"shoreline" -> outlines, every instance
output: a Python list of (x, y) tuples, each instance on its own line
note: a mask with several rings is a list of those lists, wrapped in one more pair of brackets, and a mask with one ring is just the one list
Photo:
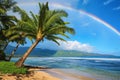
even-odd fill
[(0, 80), (19, 80), (17, 79), (22, 80), (95, 80), (95, 79), (85, 76), (80, 75), (82, 76), (77, 76), (69, 74), (64, 73), (60, 71), (58, 70), (60, 69), (46, 69), (34, 68), (30, 68), (28, 69), (29, 73), (30, 74), (20, 75), (8, 75), (6, 74), (1, 76), (0, 74)]
[(95, 80), (95, 79), (87, 75), (81, 75), (83, 74), (80, 75), (68, 73), (65, 72), (60, 69), (46, 69), (48, 70), (43, 70), (46, 72), (62, 80)]

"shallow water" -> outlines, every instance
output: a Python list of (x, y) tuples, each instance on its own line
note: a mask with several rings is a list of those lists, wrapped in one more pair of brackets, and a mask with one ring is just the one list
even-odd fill
[[(49, 68), (58, 69), (63, 73), (68, 74), (77, 75), (77, 76), (81, 75), (86, 76), (86, 75), (90, 77), (95, 78), (97, 80), (120, 80), (120, 59), (118, 58), (89, 58), (73, 57), (29, 57), (31, 58), (27, 58), (27, 61), (26, 59), (25, 64), (35, 66), (44, 66)], [(14, 58), (10, 61), (17, 61), (18, 59), (19, 58)]]

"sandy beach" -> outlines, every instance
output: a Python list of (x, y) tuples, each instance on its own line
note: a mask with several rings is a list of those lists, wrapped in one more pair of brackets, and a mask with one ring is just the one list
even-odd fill
[(33, 68), (29, 69), (29, 71), (31, 73), (24, 75), (0, 75), (0, 80), (96, 80), (85, 76), (77, 76), (63, 73), (58, 70), (44, 69), (34, 69)]
[(0, 76), (0, 80), (60, 80), (60, 79), (50, 75), (50, 74), (47, 73), (43, 71), (40, 71), (40, 69), (29, 69), (29, 73), (24, 75), (20, 74), (22, 75), (9, 75), (5, 74), (7, 75), (2, 75)]

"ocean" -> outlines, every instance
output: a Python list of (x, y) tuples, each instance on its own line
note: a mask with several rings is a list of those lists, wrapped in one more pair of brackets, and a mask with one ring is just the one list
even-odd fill
[[(89, 58), (83, 57), (29, 57), (25, 62), (26, 65), (37, 66), (42, 66), (52, 69), (58, 69), (62, 72), (67, 74), (71, 74), (76, 76), (83, 75), (81, 76), (86, 76), (87, 74), (87, 76), (95, 79), (96, 80), (120, 80), (120, 58), (93, 58), (87, 57)], [(12, 58), (11, 62), (12, 61), (15, 62), (16, 60), (17, 62), (18, 58)]]

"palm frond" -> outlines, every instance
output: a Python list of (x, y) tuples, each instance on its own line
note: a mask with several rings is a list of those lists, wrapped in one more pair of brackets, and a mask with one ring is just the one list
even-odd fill
[(39, 25), (38, 28), (39, 26), (38, 31), (42, 31), (43, 29), (43, 27), (47, 13), (48, 9), (49, 11), (48, 2), (45, 4), (40, 4), (39, 2), (39, 8), (40, 8), (39, 12), (38, 16), (39, 14)]
[(58, 41), (60, 40), (63, 41), (67, 41), (59, 36), (51, 35), (49, 35), (45, 38), (47, 39), (55, 42), (59, 45), (60, 45)]
[[(49, 27), (51, 24), (52, 22), (52, 24), (57, 22), (58, 24), (58, 21), (61, 22), (59, 21), (63, 22), (64, 25), (63, 19), (62, 21), (61, 17), (66, 17), (67, 15), (67, 13), (65, 11), (61, 10), (59, 11), (52, 11), (52, 13), (48, 12), (49, 17), (48, 15), (46, 22), (45, 27)], [(52, 15), (49, 15), (50, 14)]]
[(34, 13), (30, 11), (31, 15), (33, 19), (33, 23), (37, 26), (38, 26), (38, 21), (37, 17), (33, 14)]
[[(16, 7), (15, 11), (19, 12), (19, 13), (21, 16), (21, 20), (19, 20), (18, 19), (16, 28), (12, 27), (14, 28), (11, 28), (11, 32), (13, 29), (17, 32), (24, 33), (24, 35), (22, 36), (24, 36), (32, 41), (32, 40), (36, 39), (40, 39), (41, 41), (45, 39), (43, 38), (49, 39), (47, 40), (51, 40), (55, 42), (59, 45), (59, 41), (58, 40), (66, 41), (64, 39), (64, 38), (59, 37), (62, 36), (68, 38), (69, 38), (68, 33), (72, 34), (76, 34), (75, 33), (74, 29), (67, 26), (65, 26), (69, 23), (68, 22), (64, 22), (63, 17), (67, 17), (68, 15), (65, 11), (61, 10), (49, 10), (48, 2), (45, 4), (43, 4), (39, 3), (39, 7), (40, 9), (38, 14), (36, 15), (32, 13), (34, 12), (30, 12), (31, 15), (28, 15), (27, 12), (26, 12), (18, 7)], [(10, 31), (8, 31), (7, 35), (8, 34), (12, 34), (8, 32)], [(15, 33), (14, 30), (13, 32)]]

